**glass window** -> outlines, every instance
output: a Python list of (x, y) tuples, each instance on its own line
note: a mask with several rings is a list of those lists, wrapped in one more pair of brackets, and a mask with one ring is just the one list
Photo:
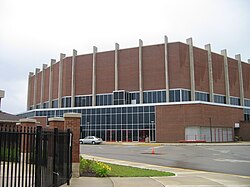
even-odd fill
[(174, 102), (175, 99), (174, 94), (174, 90), (170, 90), (170, 93), (169, 98), (170, 96), (169, 100), (170, 102)]
[(214, 102), (216, 103), (220, 103), (225, 104), (226, 102), (226, 97), (221, 95), (214, 95)]
[[(148, 103), (147, 97), (148, 93), (147, 92), (143, 92), (143, 103)], [(134, 98), (133, 97), (133, 99), (134, 99)]]
[(234, 97), (230, 97), (230, 103), (231, 105), (235, 105), (240, 106), (240, 98)]
[(250, 99), (245, 99), (244, 101), (244, 105), (250, 107)]
[(137, 114), (133, 114), (133, 124), (137, 124), (138, 122), (137, 118)]
[(152, 103), (158, 103), (159, 101), (157, 99), (157, 92), (153, 92), (152, 95), (153, 93)]
[(162, 102), (166, 102), (166, 91), (163, 91), (162, 94)]

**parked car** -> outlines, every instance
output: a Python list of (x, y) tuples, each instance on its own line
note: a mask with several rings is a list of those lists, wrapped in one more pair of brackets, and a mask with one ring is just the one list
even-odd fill
[(83, 139), (80, 139), (80, 144), (99, 144), (103, 142), (104, 141), (100, 138), (93, 136), (88, 136)]

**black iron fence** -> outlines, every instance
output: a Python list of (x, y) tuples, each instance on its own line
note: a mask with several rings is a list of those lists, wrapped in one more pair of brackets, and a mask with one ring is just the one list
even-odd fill
[(72, 171), (72, 134), (69, 129), (65, 132), (56, 129), (50, 130), (39, 127), (26, 127), (2, 125), (0, 127), (0, 184), (3, 187), (22, 187), (26, 186), (33, 187), (55, 187), (66, 183), (68, 184), (71, 177)]

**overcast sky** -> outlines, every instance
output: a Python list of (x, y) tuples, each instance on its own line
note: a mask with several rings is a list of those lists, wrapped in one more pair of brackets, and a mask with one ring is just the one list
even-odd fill
[(250, 0), (206, 0), (208, 1), (196, 0), (191, 1), (185, 0), (126, 0), (122, 1), (116, 0), (50, 0), (0, 0), (0, 89), (5, 90), (5, 97), (2, 101), (2, 110), (11, 113), (17, 114), (26, 111), (27, 96), (28, 72), (34, 72), (34, 68), (41, 68), (43, 63), (48, 64), (52, 58), (59, 60), (59, 53), (64, 53), (68, 56), (72, 56), (72, 50), (76, 49), (79, 54), (91, 53), (94, 45), (98, 47), (98, 51), (114, 50), (115, 41), (120, 44), (120, 48), (125, 48), (138, 46), (138, 40), (142, 38), (144, 45), (163, 43), (164, 34), (168, 36), (170, 42), (180, 41), (185, 42), (187, 38), (192, 37), (194, 45), (198, 47), (204, 48), (204, 45), (210, 43), (212, 46), (212, 51), (219, 53), (223, 49), (228, 49), (228, 56), (235, 58), (235, 54), (241, 54), (242, 60), (246, 62), (250, 57)]

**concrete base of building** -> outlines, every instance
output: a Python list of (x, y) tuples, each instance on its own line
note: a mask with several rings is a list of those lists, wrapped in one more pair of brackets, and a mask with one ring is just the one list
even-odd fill
[(79, 178), (80, 177), (80, 173), (79, 169), (80, 163), (72, 163), (72, 178)]

